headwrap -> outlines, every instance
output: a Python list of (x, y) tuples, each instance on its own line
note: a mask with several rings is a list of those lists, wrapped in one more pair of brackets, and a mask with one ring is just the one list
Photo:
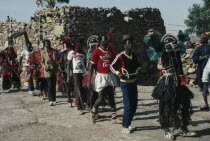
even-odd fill
[(205, 33), (202, 33), (201, 36), (207, 39), (209, 38), (209, 34)]
[(107, 34), (107, 38), (108, 37), (112, 39), (115, 39), (115, 35), (110, 32), (108, 32)]
[(60, 45), (62, 45), (66, 44), (66, 43), (71, 41), (73, 39), (71, 37), (67, 37), (63, 39), (60, 43)]
[(78, 42), (75, 44), (74, 53), (72, 54), (76, 55), (77, 52), (81, 50), (81, 47), (79, 42)]

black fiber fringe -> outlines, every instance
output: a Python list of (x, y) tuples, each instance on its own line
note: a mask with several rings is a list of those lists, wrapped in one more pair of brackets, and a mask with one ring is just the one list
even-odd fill
[[(176, 86), (174, 82), (174, 77), (169, 75), (167, 79), (164, 75), (158, 82), (158, 83), (154, 90), (153, 89), (152, 97), (159, 100), (159, 119), (162, 128), (165, 128), (174, 127), (174, 129), (178, 129), (179, 127), (186, 128), (190, 121), (190, 117), (192, 114), (192, 109), (191, 100), (193, 97), (193, 93), (184, 85), (180, 85)], [(168, 81), (168, 83), (165, 83), (166, 78)]]
[[(166, 101), (173, 99), (176, 97), (176, 88), (174, 78), (173, 76), (168, 76), (166, 79), (166, 76), (164, 76), (160, 78), (155, 88), (152, 93), (152, 97), (154, 97), (154, 98), (159, 100)], [(167, 78), (167, 83), (169, 84), (166, 84), (166, 80)]]

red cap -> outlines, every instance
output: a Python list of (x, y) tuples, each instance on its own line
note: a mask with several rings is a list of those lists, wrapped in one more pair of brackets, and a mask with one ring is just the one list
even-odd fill
[(205, 33), (202, 33), (201, 36), (208, 39), (209, 38), (209, 34)]

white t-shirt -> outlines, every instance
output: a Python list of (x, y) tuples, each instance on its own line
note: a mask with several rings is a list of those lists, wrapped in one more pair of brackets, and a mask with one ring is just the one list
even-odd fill
[(27, 63), (29, 56), (35, 51), (33, 50), (30, 52), (29, 53), (26, 49), (22, 51), (21, 56), (21, 57), (25, 57), (25, 65), (23, 65), (27, 67), (31, 64)]
[(75, 56), (73, 53), (75, 52), (73, 50), (69, 52), (67, 58), (68, 60), (72, 60), (73, 68), (73, 73), (85, 73), (85, 66), (84, 65), (85, 55), (77, 52)]

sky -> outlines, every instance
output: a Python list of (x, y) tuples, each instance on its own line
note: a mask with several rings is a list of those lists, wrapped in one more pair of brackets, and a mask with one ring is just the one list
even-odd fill
[[(58, 4), (58, 8), (59, 7), (66, 5), (76, 6), (91, 7), (89, 8), (98, 7), (116, 7), (122, 11), (125, 11), (130, 9), (150, 7), (154, 8), (158, 8), (160, 11), (166, 27), (166, 32), (171, 33), (177, 33), (179, 29), (180, 30), (185, 30), (186, 28), (184, 21), (187, 17), (188, 13), (188, 9), (195, 3), (199, 4), (203, 4), (202, 0), (70, 0), (72, 1), (68, 4)], [(39, 10), (44, 8), (42, 7), (38, 7), (36, 4), (36, 0), (0, 0), (0, 21), (5, 21), (8, 15), (9, 16), (10, 16), (17, 21), (29, 22), (31, 17), (33, 16), (36, 10)]]

